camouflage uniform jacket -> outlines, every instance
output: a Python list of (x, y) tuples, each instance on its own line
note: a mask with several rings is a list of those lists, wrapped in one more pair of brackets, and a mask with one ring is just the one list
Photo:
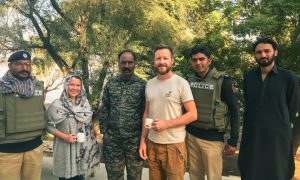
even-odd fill
[(140, 136), (142, 127), (142, 118), (144, 110), (145, 102), (145, 89), (146, 81), (134, 75), (130, 80), (124, 80), (119, 76), (110, 79), (105, 86), (100, 107), (99, 117), (100, 125), (101, 132), (105, 135), (107, 133), (114, 136), (119, 137), (133, 137)]

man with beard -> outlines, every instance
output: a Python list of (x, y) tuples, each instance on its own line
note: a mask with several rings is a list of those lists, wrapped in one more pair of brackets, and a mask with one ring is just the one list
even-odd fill
[(278, 54), (277, 43), (270, 38), (260, 38), (254, 43), (253, 48), (254, 55), (259, 67), (248, 72), (244, 78), (244, 88), (245, 108), (242, 139), (241, 142), (238, 164), (242, 180), (288, 180), (294, 175), (294, 168), (291, 144), (292, 130), (291, 125), (296, 116), (297, 108), (297, 79), (293, 73), (276, 65), (275, 60)]
[(108, 178), (110, 180), (119, 180), (124, 179), (124, 170), (126, 165), (127, 177), (128, 180), (137, 180), (141, 179), (142, 171), (142, 161), (139, 156), (138, 152), (142, 126), (142, 119), (145, 103), (145, 89), (146, 81), (134, 75), (134, 73), (136, 58), (135, 54), (130, 50), (124, 50), (118, 54), (118, 64), (121, 75), (111, 78), (105, 86), (100, 107), (99, 119), (101, 132), (104, 134), (103, 149), (104, 160)]
[[(187, 143), (189, 163), (189, 172), (191, 180), (205, 180), (205, 174), (208, 180), (222, 180), (222, 169), (223, 165), (222, 157), (224, 145), (224, 135), (226, 130), (230, 129), (230, 138), (225, 145), (225, 154), (230, 155), (234, 154), (236, 149), (239, 133), (239, 128), (238, 107), (234, 92), (230, 76), (226, 73), (217, 71), (215, 67), (210, 67), (212, 62), (211, 53), (207, 47), (197, 45), (191, 49), (191, 65), (196, 74), (188, 79), (195, 101), (198, 113), (198, 120), (192, 123), (187, 126)], [(229, 123), (232, 128), (229, 128)]]
[(42, 159), (43, 155), (41, 135), (43, 134), (46, 120), (45, 121), (44, 98), (44, 91), (43, 82), (36, 80), (31, 73), (31, 55), (25, 51), (19, 51), (14, 53), (9, 57), (8, 62), (9, 69), (6, 73), (0, 80), (0, 175), (1, 179), (18, 180), (16, 179), (29, 180), (39, 180), (41, 177)]
[[(169, 46), (163, 45), (155, 47), (154, 54), (154, 67), (156, 68), (158, 75), (147, 82), (146, 89), (146, 102), (145, 111), (143, 117), (143, 127), (139, 153), (142, 159), (147, 160), (148, 158), (149, 170), (149, 180), (183, 180), (185, 172), (187, 154), (186, 150), (185, 139), (186, 132), (185, 129), (185, 125), (197, 119), (197, 112), (191, 91), (188, 82), (171, 71), (172, 64), (174, 63), (174, 59), (172, 50)], [(150, 118), (153, 120), (148, 130), (145, 126), (146, 119)], [(185, 109), (185, 114), (183, 111), (183, 105)]]

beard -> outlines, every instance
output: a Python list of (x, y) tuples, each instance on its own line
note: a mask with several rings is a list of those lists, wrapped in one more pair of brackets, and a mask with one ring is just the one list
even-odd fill
[[(270, 65), (274, 62), (275, 58), (275, 55), (272, 55), (274, 56), (270, 59), (263, 57), (265, 58), (256, 59), (256, 61), (259, 65), (260, 66), (265, 67)], [(264, 61), (264, 59), (267, 59), (267, 61)]]
[(168, 73), (169, 71), (170, 73), (171, 67), (165, 67), (167, 68), (163, 71), (161, 71), (158, 69), (161, 67), (159, 67), (155, 69), (157, 70), (155, 71), (157, 71), (159, 75), (164, 75)]

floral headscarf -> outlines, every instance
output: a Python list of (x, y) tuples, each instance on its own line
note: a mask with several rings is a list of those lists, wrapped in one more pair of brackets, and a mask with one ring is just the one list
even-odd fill
[[(73, 117), (78, 121), (82, 123), (87, 123), (91, 121), (92, 115), (92, 111), (85, 92), (82, 81), (81, 74), (78, 72), (70, 72), (65, 78), (63, 91), (60, 98), (61, 101), (55, 101), (53, 105), (63, 109), (65, 109), (64, 110), (56, 112), (49, 112), (49, 117), (51, 121), (48, 122), (51, 124), (57, 124), (64, 120), (68, 118)], [(76, 104), (72, 103), (68, 93), (68, 88), (70, 80), (73, 77), (80, 78), (81, 82), (81, 91), (76, 100)]]
[[(78, 163), (80, 163), (87, 168), (99, 162), (100, 158), (98, 158), (97, 154), (100, 154), (100, 149), (96, 145), (96, 139), (94, 134), (92, 130), (92, 122), (91, 124), (92, 112), (91, 107), (88, 101), (85, 90), (83, 86), (81, 73), (77, 72), (70, 72), (65, 78), (63, 91), (60, 98), (60, 101), (56, 101), (49, 107), (48, 112), (49, 123), (55, 125), (69, 118), (74, 118), (77, 122), (77, 132), (81, 132), (85, 133), (86, 139), (85, 143), (76, 144), (78, 145), (76, 158)], [(75, 104), (71, 102), (68, 92), (68, 88), (70, 79), (75, 77), (81, 80), (81, 93), (77, 96)]]
[(70, 105), (70, 99), (68, 93), (68, 88), (71, 78), (75, 77), (81, 80), (81, 91), (79, 95), (77, 96), (76, 103), (74, 104), (79, 105), (79, 104), (83, 105), (87, 100), (86, 92), (85, 91), (82, 80), (82, 76), (80, 72), (70, 72), (65, 78), (63, 87), (63, 91), (60, 98), (65, 104), (68, 108), (69, 107), (73, 105)]

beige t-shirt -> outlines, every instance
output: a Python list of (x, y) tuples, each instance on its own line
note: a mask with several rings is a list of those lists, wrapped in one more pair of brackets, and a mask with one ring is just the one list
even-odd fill
[[(174, 74), (172, 77), (166, 80), (159, 80), (155, 77), (147, 82), (146, 91), (146, 99), (149, 103), (149, 118), (167, 120), (167, 121), (173, 119), (177, 118), (182, 115), (183, 107), (183, 102), (185, 102), (193, 100), (193, 96), (189, 85), (187, 81), (178, 75)], [(169, 144), (183, 142), (185, 138), (186, 133), (185, 126), (180, 126), (182, 127), (172, 128), (168, 129), (161, 132), (156, 132), (152, 129), (149, 130), (148, 138), (152, 141), (156, 143), (165, 144)]]

